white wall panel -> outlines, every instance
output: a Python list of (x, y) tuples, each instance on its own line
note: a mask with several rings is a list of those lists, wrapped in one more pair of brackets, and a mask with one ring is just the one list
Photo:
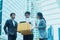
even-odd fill
[[(18, 22), (20, 22), (20, 19), (21, 21), (24, 17), (24, 13), (25, 13), (27, 9), (26, 4), (26, 0), (21, 0), (23, 1), (19, 0), (3, 0), (3, 4), (2, 15), (2, 35), (4, 35), (4, 31), (3, 28), (5, 23), (7, 19), (10, 19), (10, 13), (15, 13), (16, 15), (16, 19), (14, 19)], [(22, 40), (22, 35), (20, 34), (21, 35), (17, 38), (21, 38), (19, 39)], [(18, 33), (18, 35), (19, 35), (19, 34)]]

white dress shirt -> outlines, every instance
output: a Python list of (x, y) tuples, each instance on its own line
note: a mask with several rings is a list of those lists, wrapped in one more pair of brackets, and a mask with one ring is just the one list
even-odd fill
[(27, 22), (31, 22), (32, 28), (33, 30), (35, 26), (35, 20), (31, 18), (25, 18), (26, 23)]
[(13, 26), (15, 26), (15, 20), (12, 20)]

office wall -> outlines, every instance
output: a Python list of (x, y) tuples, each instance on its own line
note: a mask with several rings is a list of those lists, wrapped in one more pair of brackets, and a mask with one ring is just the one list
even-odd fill
[(59, 36), (58, 38), (58, 28), (60, 25), (60, 17), (59, 19), (60, 15), (60, 10), (56, 0), (46, 0), (48, 1), (43, 1), (41, 4), (41, 11), (43, 12), (44, 16), (45, 17), (47, 22), (47, 26), (52, 25), (54, 30), (54, 40), (58, 40)]
[[(16, 19), (15, 20), (19, 22), (20, 20), (24, 18), (24, 14), (26, 10), (26, 1), (24, 0), (20, 1), (22, 0), (17, 0), (19, 1), (15, 0), (10, 1), (12, 0), (3, 0), (3, 7), (2, 12), (3, 10), (2, 17), (2, 24), (4, 24), (6, 20), (10, 18), (10, 13), (12, 13), (12, 12), (16, 14)], [(23, 11), (22, 12), (22, 10), (23, 10)]]
[[(26, 10), (30, 11), (31, 13), (31, 17), (37, 17), (35, 16), (37, 12), (42, 12), (47, 22), (47, 30), (50, 26), (51, 25), (52, 25), (54, 30), (53, 29), (54, 33), (54, 40), (58, 40), (59, 39), (58, 34), (58, 29), (60, 25), (60, 0), (32, 0), (34, 1), (30, 0), (28, 1), (30, 2), (28, 2), (24, 0), (20, 1), (22, 0), (17, 0), (19, 1), (15, 0), (10, 1), (12, 0), (3, 0), (3, 8), (2, 12), (3, 10), (2, 17), (2, 25), (3, 23), (2, 30), (3, 31), (3, 25), (4, 27), (5, 21), (9, 18), (11, 18), (9, 16), (11, 12), (17, 13), (16, 14), (16, 21), (18, 21), (18, 22), (22, 19), (24, 18), (24, 14)], [(26, 2), (27, 2), (27, 3), (26, 4)], [(28, 3), (30, 4), (27, 4)]]
[[(14, 19), (18, 22), (20, 22), (24, 17), (24, 13), (25, 13), (27, 9), (26, 5), (26, 1), (24, 0), (3, 0), (3, 4), (2, 15), (2, 33), (0, 34), (4, 35), (5, 34), (3, 28), (5, 23), (7, 19), (10, 19), (10, 13), (15, 13), (16, 15), (16, 19)], [(22, 37), (21, 34), (20, 36)], [(22, 40), (22, 38), (20, 39)]]
[(59, 5), (60, 1), (56, 0), (35, 0), (34, 3), (34, 11), (36, 15), (36, 12), (42, 12), (46, 20), (47, 24), (47, 30), (50, 26), (51, 25), (52, 25), (54, 30), (53, 29), (54, 33), (54, 40), (58, 40), (59, 36), (58, 38), (58, 29), (60, 25), (60, 3)]

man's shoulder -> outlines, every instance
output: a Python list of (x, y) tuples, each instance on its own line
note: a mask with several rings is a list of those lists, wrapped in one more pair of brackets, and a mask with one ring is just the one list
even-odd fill
[(10, 19), (5, 20), (8, 22), (12, 20)]
[(11, 21), (11, 19), (7, 19), (7, 21)]

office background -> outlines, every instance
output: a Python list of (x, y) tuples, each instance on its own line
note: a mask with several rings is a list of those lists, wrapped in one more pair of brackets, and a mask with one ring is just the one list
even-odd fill
[(0, 18), (0, 23), (1, 25), (2, 23), (2, 27), (0, 24), (0, 29), (2, 29), (0, 31), (2, 36), (4, 33), (3, 27), (4, 25), (6, 20), (10, 18), (9, 16), (11, 12), (17, 13), (16, 14), (16, 21), (20, 22), (24, 17), (24, 13), (27, 11), (30, 11), (31, 13), (31, 17), (34, 18), (35, 18), (36, 13), (38, 12), (42, 12), (45, 18), (46, 18), (47, 24), (47, 28), (48, 34), (53, 35), (48, 37), (50, 38), (48, 39), (53, 40), (60, 40), (59, 38), (60, 36), (58, 35), (60, 35), (58, 30), (60, 27), (60, 0), (21, 0), (23, 1), (19, 0), (0, 0), (0, 16), (1, 20)]

